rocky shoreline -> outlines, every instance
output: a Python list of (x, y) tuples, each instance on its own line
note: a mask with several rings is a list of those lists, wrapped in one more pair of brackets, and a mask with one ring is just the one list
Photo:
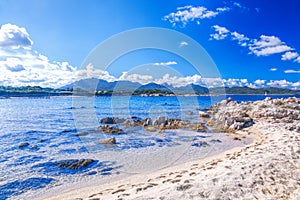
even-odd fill
[(232, 134), (237, 138), (246, 137), (251, 137), (255, 139), (254, 142), (249, 145), (230, 150), (213, 157), (191, 162), (176, 166), (153, 173), (130, 177), (120, 181), (103, 185), (96, 185), (92, 187), (83, 187), (75, 191), (71, 190), (61, 194), (45, 199), (167, 199), (300, 199), (300, 99), (295, 98), (281, 99), (276, 99), (266, 98), (265, 100), (253, 102), (244, 102), (238, 103), (230, 99), (225, 100), (212, 106), (208, 111), (210, 117), (206, 123), (216, 130), (223, 130)]

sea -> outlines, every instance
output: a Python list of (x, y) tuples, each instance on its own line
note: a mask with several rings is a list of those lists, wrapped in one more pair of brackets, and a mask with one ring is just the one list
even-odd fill
[[(239, 102), (260, 100), (265, 99), (266, 95), (228, 95), (226, 96), (164, 96), (152, 97), (130, 96), (80, 97), (74, 96), (41, 98), (15, 97), (0, 99), (0, 199), (37, 199), (43, 194), (56, 188), (81, 182), (91, 182), (123, 175), (139, 174), (157, 170), (192, 160), (201, 159), (234, 147), (244, 145), (251, 142), (248, 138), (243, 141), (236, 141), (222, 133), (215, 133), (211, 130), (197, 132), (189, 130), (171, 130), (148, 132), (140, 127), (118, 127), (124, 129), (124, 134), (110, 135), (96, 131), (102, 118), (113, 117), (120, 119), (128, 119), (141, 120), (147, 118), (156, 119), (160, 118), (188, 120), (192, 122), (202, 122), (198, 115), (199, 111), (203, 112), (213, 104), (229, 97)], [(80, 159), (93, 159), (93, 162), (86, 167), (71, 169), (61, 167), (61, 163), (67, 160), (77, 160)], [(112, 137), (116, 138), (116, 145), (99, 145), (98, 140)], [(285, 98), (291, 96), (283, 95), (267, 95), (272, 98)], [(77, 134), (85, 131), (87, 135), (77, 136)]]

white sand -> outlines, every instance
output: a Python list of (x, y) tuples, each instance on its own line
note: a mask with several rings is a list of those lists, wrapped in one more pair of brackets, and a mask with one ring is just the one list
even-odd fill
[(154, 173), (132, 176), (106, 184), (89, 186), (83, 182), (79, 188), (72, 188), (45, 196), (38, 199), (50, 199), (54, 200), (71, 199), (144, 199), (221, 199), (300, 199), (300, 137), (299, 133), (284, 129), (282, 123), (271, 123), (261, 120), (247, 130), (237, 132), (240, 137), (245, 135), (255, 138), (254, 142), (249, 145), (232, 149), (215, 156), (204, 159), (183, 164), (158, 171)]

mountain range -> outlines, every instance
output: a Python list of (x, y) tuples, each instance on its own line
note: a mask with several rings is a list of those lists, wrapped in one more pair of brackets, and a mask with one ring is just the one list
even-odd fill
[(96, 91), (149, 91), (169, 93), (182, 94), (220, 94), (224, 93), (224, 89), (227, 94), (266, 94), (264, 93), (273, 94), (300, 94), (300, 90), (294, 90), (282, 88), (276, 88), (272, 87), (266, 88), (260, 88), (238, 87), (229, 87), (221, 88), (223, 87), (212, 88), (208, 88), (198, 85), (194, 84), (190, 84), (186, 86), (180, 87), (172, 87), (171, 85), (165, 84), (162, 85), (154, 83), (150, 83), (143, 85), (139, 83), (135, 82), (125, 81), (119, 81), (109, 82), (101, 79), (92, 78), (88, 79), (85, 79), (77, 81), (67, 85), (60, 88), (60, 90), (69, 91), (77, 90), (93, 92)]

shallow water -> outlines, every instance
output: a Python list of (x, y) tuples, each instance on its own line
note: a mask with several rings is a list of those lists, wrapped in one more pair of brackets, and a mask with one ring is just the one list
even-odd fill
[[(96, 129), (101, 118), (109, 116), (124, 118), (135, 116), (140, 118), (164, 116), (172, 118), (186, 119), (192, 121), (199, 121), (196, 108), (207, 108), (213, 103), (222, 99), (217, 97), (98, 97), (94, 98), (88, 97), (64, 97), (60, 98), (40, 99), (22, 98), (0, 99), (0, 199), (15, 198), (32, 194), (58, 185), (115, 175), (123, 173), (141, 173), (155, 170), (192, 159), (199, 159), (217, 152), (244, 144), (240, 142), (234, 142), (225, 136), (212, 133), (202, 133), (190, 131), (167, 131), (163, 133), (153, 133), (145, 132), (142, 128), (126, 129), (127, 134), (115, 135), (118, 144), (111, 146), (99, 145), (97, 141), (108, 136), (93, 131), (87, 136), (74, 136), (78, 132)], [(91, 158), (95, 160), (88, 168), (77, 170), (68, 170), (60, 168), (57, 163), (64, 159)], [(232, 96), (232, 98), (239, 101), (262, 99), (266, 96)], [(19, 148), (20, 143), (29, 143), (29, 145)], [(203, 141), (207, 141), (210, 146), (203, 145)], [(189, 115), (188, 111), (193, 111), (194, 115)], [(222, 142), (211, 142), (218, 139)]]

